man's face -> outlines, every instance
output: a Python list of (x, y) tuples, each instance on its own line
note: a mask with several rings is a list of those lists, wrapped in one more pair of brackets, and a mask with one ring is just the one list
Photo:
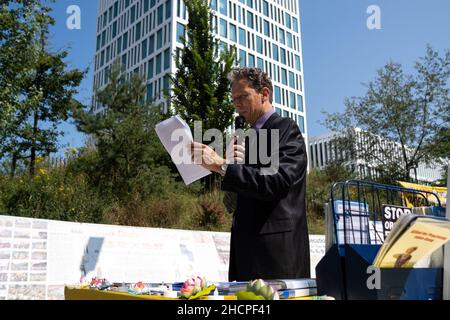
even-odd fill
[(264, 112), (263, 109), (263, 98), (262, 94), (258, 92), (249, 85), (247, 80), (241, 78), (241, 80), (234, 82), (232, 86), (232, 99), (236, 109), (240, 116), (244, 117), (246, 121), (252, 125), (261, 117)]

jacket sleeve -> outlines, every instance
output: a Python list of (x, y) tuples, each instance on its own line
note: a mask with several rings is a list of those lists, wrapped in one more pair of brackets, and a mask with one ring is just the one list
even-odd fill
[(305, 151), (304, 141), (298, 128), (292, 120), (285, 130), (280, 129), (279, 154), (279, 164), (278, 169), (272, 175), (264, 175), (260, 168), (253, 167), (243, 164), (230, 164), (227, 169), (222, 186), (222, 190), (236, 192), (248, 197), (264, 201), (270, 201), (282, 199), (287, 195), (292, 185), (302, 172), (302, 168), (306, 166), (307, 162)]

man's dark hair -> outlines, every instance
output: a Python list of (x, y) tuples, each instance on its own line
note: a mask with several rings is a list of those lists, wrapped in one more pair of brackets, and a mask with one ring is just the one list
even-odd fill
[(267, 73), (263, 72), (260, 68), (249, 68), (246, 67), (242, 68), (236, 68), (228, 74), (228, 78), (232, 85), (236, 81), (243, 80), (241, 79), (247, 80), (250, 86), (258, 92), (259, 92), (265, 87), (270, 90), (269, 99), (270, 103), (274, 102), (273, 101), (273, 87), (272, 82), (270, 78)]

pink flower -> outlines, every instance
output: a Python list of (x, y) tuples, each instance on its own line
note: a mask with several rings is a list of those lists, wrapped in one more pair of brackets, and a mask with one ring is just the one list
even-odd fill
[(202, 278), (198, 276), (197, 277), (188, 279), (184, 282), (182, 287), (180, 291), (183, 296), (188, 297), (192, 295), (194, 295), (202, 290), (206, 285), (206, 281)]
[(141, 282), (137, 282), (135, 285), (136, 288), (141, 289), (145, 288), (145, 287), (144, 283), (140, 281)]

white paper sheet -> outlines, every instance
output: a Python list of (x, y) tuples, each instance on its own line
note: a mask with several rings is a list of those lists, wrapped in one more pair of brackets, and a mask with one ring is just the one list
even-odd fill
[(159, 123), (154, 127), (159, 138), (166, 150), (170, 155), (186, 185), (188, 185), (212, 173), (203, 167), (192, 162), (189, 148), (193, 140), (192, 132), (186, 122), (178, 116), (174, 116), (164, 121)]

